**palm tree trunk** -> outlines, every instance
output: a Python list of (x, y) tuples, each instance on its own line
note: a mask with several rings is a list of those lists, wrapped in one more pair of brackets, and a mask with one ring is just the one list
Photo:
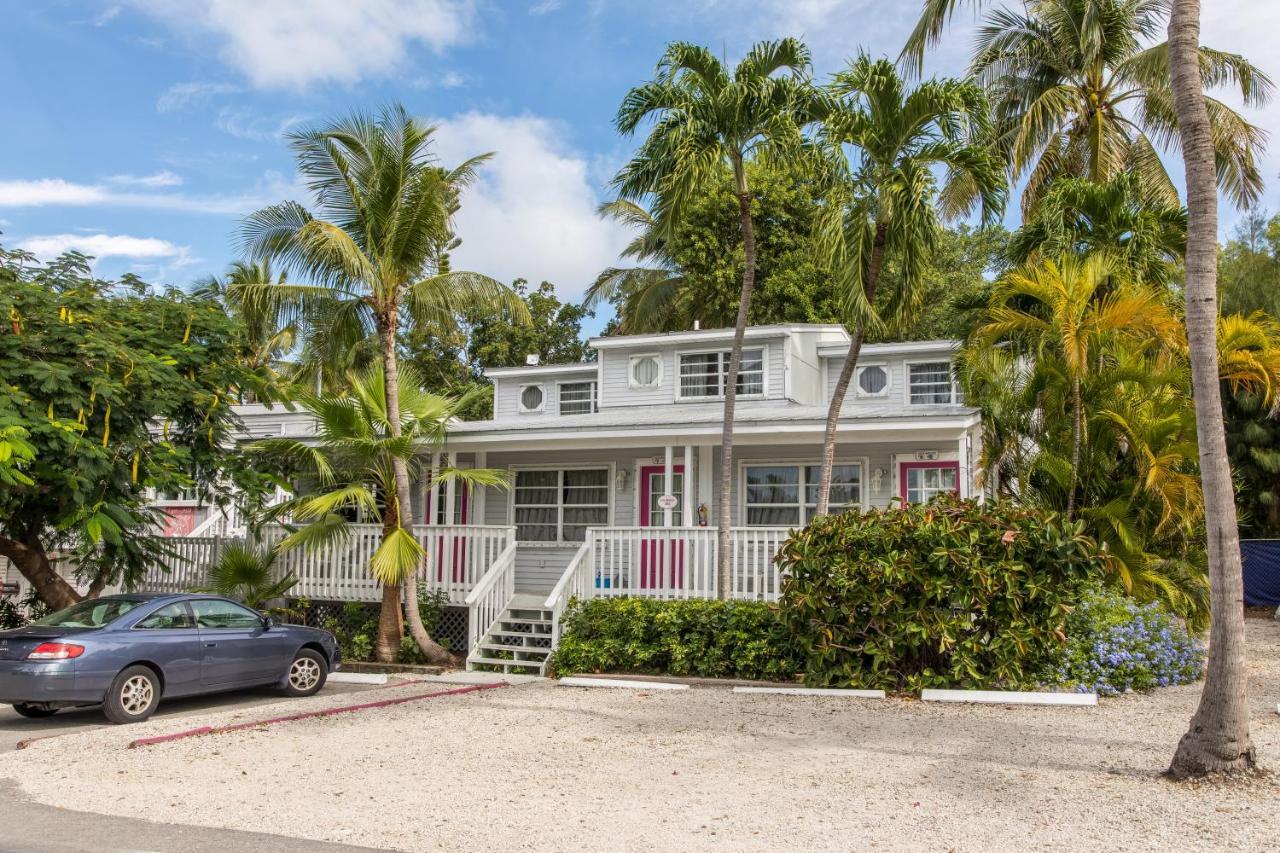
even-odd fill
[(733, 434), (737, 387), (743, 345), (749, 309), (755, 282), (756, 252), (754, 226), (744, 168), (740, 161), (735, 161), (734, 168), (745, 261), (741, 294), (724, 391), (724, 413), (722, 430), (721, 467), (717, 501), (717, 598), (727, 601), (731, 596), (731, 504), (733, 473)]
[[(401, 435), (400, 411), (398, 395), (398, 360), (396, 350), (396, 330), (398, 326), (398, 311), (393, 305), (386, 313), (385, 321), (380, 321), (385, 394), (388, 414), (388, 431), (394, 438)], [(426, 630), (421, 618), (417, 594), (416, 572), (410, 572), (403, 581), (404, 597), (409, 631), (429, 662), (434, 664), (451, 665), (454, 661), (450, 653), (432, 639)], [(396, 520), (402, 529), (412, 530), (411, 492), (406, 461), (396, 456), (392, 461), (395, 488)], [(380, 627), (387, 617), (388, 595), (384, 589), (383, 611), (380, 621)], [(398, 599), (394, 604), (398, 624), (400, 611)]]
[[(859, 358), (860, 350), (865, 338), (865, 323), (860, 322), (854, 335), (830, 402), (825, 429), (820, 481), (817, 499), (816, 515), (825, 515), (829, 507), (829, 495), (833, 470), (836, 434), (840, 412)], [(872, 252), (866, 277), (865, 292), (868, 303), (874, 298), (883, 261), (887, 227), (884, 223), (877, 223)]]
[(1072, 435), (1072, 454), (1069, 490), (1066, 511), (1067, 520), (1073, 519), (1079, 476), (1079, 471), (1082, 443), (1083, 424), (1081, 382), (1078, 375), (1072, 377), (1072, 404), (1073, 412)]
[(1218, 314), (1216, 294), (1217, 232), (1217, 194), (1214, 150), (1200, 74), (1199, 54), (1200, 0), (1175, 0), (1169, 26), (1169, 63), (1185, 167), (1188, 207), (1185, 300), (1207, 538), (1211, 600), (1211, 626), (1206, 677), (1198, 707), (1179, 743), (1170, 768), (1171, 776), (1180, 777), (1251, 770), (1255, 765), (1255, 752), (1249, 730), (1242, 572), (1235, 502), (1225, 443), (1217, 358), (1216, 333)]

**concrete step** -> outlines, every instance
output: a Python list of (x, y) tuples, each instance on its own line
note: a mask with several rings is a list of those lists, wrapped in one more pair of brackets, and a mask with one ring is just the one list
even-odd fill
[(544, 657), (550, 654), (551, 650), (545, 647), (508, 645), (500, 643), (486, 642), (482, 641), (479, 645), (479, 648), (487, 650), (525, 653), (539, 655)]
[(467, 659), (468, 666), (477, 665), (508, 667), (515, 667), (534, 670), (541, 672), (543, 667), (543, 661), (517, 660), (474, 656)]

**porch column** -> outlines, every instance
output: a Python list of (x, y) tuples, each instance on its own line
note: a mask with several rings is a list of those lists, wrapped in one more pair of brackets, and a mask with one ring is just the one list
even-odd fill
[[(664, 463), (663, 496), (672, 494), (673, 476), (673, 445), (666, 445)], [(668, 506), (663, 506), (663, 527), (671, 527), (673, 520), (673, 509)]]
[(967, 439), (967, 433), (963, 433), (958, 440), (957, 455), (958, 462), (957, 479), (958, 496), (962, 499), (968, 498), (970, 494), (970, 487), (971, 467), (969, 457), (969, 451)]
[(430, 477), (430, 486), (424, 524), (430, 525), (436, 524), (439, 494), (438, 474), (440, 467), (441, 456), (440, 452), (436, 451), (431, 454)]
[(707, 504), (708, 509), (708, 523), (714, 515), (713, 506), (714, 447), (709, 445), (698, 447), (697, 472), (697, 499), (699, 503)]
[[(471, 523), (486, 524), (485, 504), (488, 488), (484, 486), (476, 486), (471, 490), (470, 511), (471, 518), (478, 520)], [(487, 467), (487, 451), (476, 451), (474, 455), (474, 468), (482, 469)]]
[(681, 525), (687, 528), (693, 526), (694, 499), (693, 480), (694, 475), (693, 454), (691, 445), (685, 445), (683, 449), (683, 465), (682, 514)]
[[(454, 519), (457, 481), (454, 479), (449, 479), (445, 485), (446, 497), (445, 502), (446, 506), (444, 520), (445, 525), (450, 525), (454, 524)], [(446, 467), (452, 468), (456, 468), (456, 454), (452, 453), (447, 453), (444, 457), (444, 463)]]

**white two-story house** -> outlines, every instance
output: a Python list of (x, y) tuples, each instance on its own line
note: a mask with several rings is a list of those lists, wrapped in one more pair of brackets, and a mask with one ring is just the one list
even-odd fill
[[(468, 490), (459, 485), (416, 484), (415, 527), (429, 554), (422, 581), (447, 590), (453, 601), (469, 605), (472, 657), (482, 663), (511, 642), (504, 634), (544, 629), (551, 635), (570, 596), (715, 597), (716, 588), (716, 529), (724, 387), (733, 329), (594, 338), (595, 362), (486, 370), (495, 387), (493, 420), (455, 423), (433, 464), (502, 469), (510, 474), (510, 487)], [(775, 599), (779, 582), (772, 558), (789, 531), (814, 515), (823, 437), (831, 393), (849, 346), (848, 333), (837, 325), (776, 325), (747, 329), (735, 421), (731, 497), (731, 587), (735, 597)], [(864, 345), (839, 425), (831, 509), (883, 507), (893, 500), (922, 501), (944, 491), (975, 495), (981, 424), (979, 412), (961, 402), (952, 369), (957, 341), (925, 341)], [(325, 590), (369, 586), (355, 558), (308, 554), (302, 575), (323, 573)], [(246, 428), (254, 438), (269, 434), (306, 435), (307, 423), (300, 413), (245, 410)], [(541, 661), (542, 652), (514, 656)], [(513, 615), (527, 620), (512, 632)], [(361, 595), (375, 601), (376, 588)]]

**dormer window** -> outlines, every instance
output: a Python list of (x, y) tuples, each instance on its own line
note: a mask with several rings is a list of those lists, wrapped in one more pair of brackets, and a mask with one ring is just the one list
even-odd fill
[(889, 377), (887, 369), (881, 365), (866, 365), (858, 368), (856, 381), (858, 397), (884, 397), (889, 391)]
[(947, 405), (954, 402), (953, 381), (950, 361), (946, 361), (913, 363), (908, 365), (909, 394), (908, 399), (909, 403), (915, 405)]
[(629, 384), (632, 389), (644, 390), (660, 387), (662, 375), (661, 362), (656, 354), (631, 356), (629, 367)]
[[(698, 353), (683, 353), (679, 355), (679, 376), (678, 399), (723, 398), (730, 359), (730, 351)], [(763, 396), (765, 392), (764, 350), (759, 348), (742, 350), (737, 387), (738, 396)]]
[(579, 382), (566, 382), (559, 384), (559, 415), (589, 414), (596, 411), (596, 382), (592, 380)]
[(521, 413), (537, 413), (543, 411), (545, 398), (543, 386), (537, 384), (525, 385), (521, 390), (519, 399)]

